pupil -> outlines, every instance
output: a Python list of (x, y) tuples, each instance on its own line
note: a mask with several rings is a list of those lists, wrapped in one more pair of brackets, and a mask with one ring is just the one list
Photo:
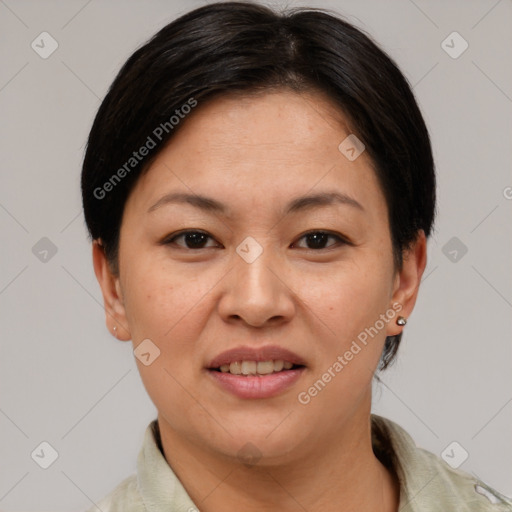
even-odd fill
[(328, 235), (324, 233), (315, 233), (308, 235), (308, 237), (309, 241), (313, 243), (309, 244), (314, 248), (324, 248), (324, 246), (328, 237)]
[(202, 233), (189, 233), (185, 235), (185, 238), (187, 246), (198, 247), (204, 244), (206, 236)]

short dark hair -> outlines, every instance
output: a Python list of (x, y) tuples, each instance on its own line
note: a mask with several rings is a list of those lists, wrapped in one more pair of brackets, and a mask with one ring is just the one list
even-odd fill
[[(120, 227), (125, 203), (137, 180), (180, 127), (180, 120), (192, 108), (218, 96), (259, 93), (287, 88), (297, 92), (323, 92), (334, 102), (350, 124), (352, 132), (362, 141), (372, 161), (387, 203), (395, 267), (401, 269), (403, 253), (416, 239), (420, 229), (429, 237), (434, 222), (436, 193), (435, 172), (429, 134), (410, 86), (392, 59), (365, 33), (331, 11), (313, 8), (293, 8), (278, 12), (259, 4), (247, 2), (218, 2), (192, 10), (164, 27), (130, 56), (117, 75), (97, 112), (88, 140), (82, 171), (82, 194), (85, 219), (91, 238), (100, 239), (113, 271), (118, 272), (118, 251)], [(387, 337), (379, 369), (385, 369), (394, 358), (401, 339), (401, 335)], [(145, 147), (145, 156), (133, 153)]]

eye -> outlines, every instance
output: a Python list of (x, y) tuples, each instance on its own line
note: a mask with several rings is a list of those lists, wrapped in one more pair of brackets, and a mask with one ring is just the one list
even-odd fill
[[(161, 243), (164, 245), (174, 244), (186, 249), (198, 249), (209, 248), (205, 245), (208, 239), (214, 240), (211, 236), (204, 232), (195, 230), (190, 231), (186, 231), (166, 237)], [(175, 242), (180, 239), (183, 239), (185, 244), (185, 245)]]
[[(215, 240), (205, 232), (194, 230), (189, 230), (166, 237), (161, 243), (164, 245), (169, 245), (173, 244), (185, 249), (198, 249), (209, 248), (218, 246), (218, 244), (211, 245), (207, 245), (208, 240)], [(336, 245), (350, 245), (350, 242), (339, 235), (324, 231), (312, 231), (301, 236), (299, 240), (305, 239), (307, 247), (300, 247), (301, 248), (317, 250), (327, 249)], [(334, 243), (327, 245), (328, 239), (333, 239)], [(180, 239), (184, 239), (181, 243), (177, 243)]]
[(341, 245), (349, 245), (348, 241), (340, 236), (335, 234), (323, 231), (313, 231), (303, 235), (299, 240), (306, 239), (306, 243), (311, 245), (304, 248), (309, 249), (319, 250), (329, 248), (336, 244), (331, 244), (326, 246), (327, 241), (329, 238), (337, 240)]

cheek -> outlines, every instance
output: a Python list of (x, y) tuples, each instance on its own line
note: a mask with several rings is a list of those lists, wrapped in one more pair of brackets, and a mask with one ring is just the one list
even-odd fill
[(153, 262), (145, 265), (142, 258), (130, 268), (126, 264), (125, 295), (125, 306), (127, 318), (135, 348), (144, 340), (149, 339), (157, 346), (160, 352), (158, 357), (148, 367), (137, 361), (140, 374), (148, 393), (159, 409), (164, 406), (170, 395), (173, 400), (185, 407), (188, 403), (180, 384), (189, 381), (201, 356), (197, 341), (204, 327), (203, 319), (207, 317), (207, 292), (213, 286), (214, 281), (210, 284), (208, 279), (197, 279), (198, 271), (195, 272), (195, 278)]
[(390, 293), (389, 283), (390, 279), (389, 269), (374, 259), (369, 269), (363, 263), (356, 265), (346, 265), (342, 270), (333, 273), (330, 279), (305, 287), (302, 296), (311, 309), (315, 324), (312, 330), (315, 334), (316, 358), (309, 378), (297, 398), (301, 410), (307, 415), (306, 421), (310, 421), (318, 415), (324, 417), (329, 414), (334, 425), (342, 420), (348, 409), (358, 403), (369, 391), (375, 370), (380, 359), (386, 335), (385, 324), (381, 317), (388, 310)]
[(337, 267), (331, 268), (327, 276), (302, 275), (300, 279), (301, 283), (299, 295), (319, 320), (319, 325), (323, 327), (324, 332), (339, 343), (345, 342), (354, 338), (363, 330), (373, 324), (386, 309), (389, 305), (391, 276), (391, 266), (377, 257), (362, 257), (355, 261), (345, 262)]
[(135, 264), (126, 268), (125, 293), (125, 308), (133, 340), (135, 344), (146, 338), (152, 339), (161, 349), (170, 350), (175, 354), (185, 349), (191, 351), (194, 347), (193, 339), (197, 339), (202, 328), (201, 318), (206, 314), (204, 309), (208, 302), (208, 292), (215, 284), (214, 276), (195, 270), (185, 273), (164, 264), (159, 264), (149, 260), (145, 262), (141, 259)]

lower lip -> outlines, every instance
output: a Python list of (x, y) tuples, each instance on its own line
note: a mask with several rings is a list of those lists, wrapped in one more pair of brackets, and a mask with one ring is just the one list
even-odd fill
[(250, 376), (236, 375), (213, 370), (209, 370), (209, 373), (216, 382), (224, 389), (240, 398), (249, 399), (268, 398), (273, 397), (283, 392), (293, 386), (298, 380), (306, 368), (303, 367), (295, 369), (283, 371), (261, 376)]

